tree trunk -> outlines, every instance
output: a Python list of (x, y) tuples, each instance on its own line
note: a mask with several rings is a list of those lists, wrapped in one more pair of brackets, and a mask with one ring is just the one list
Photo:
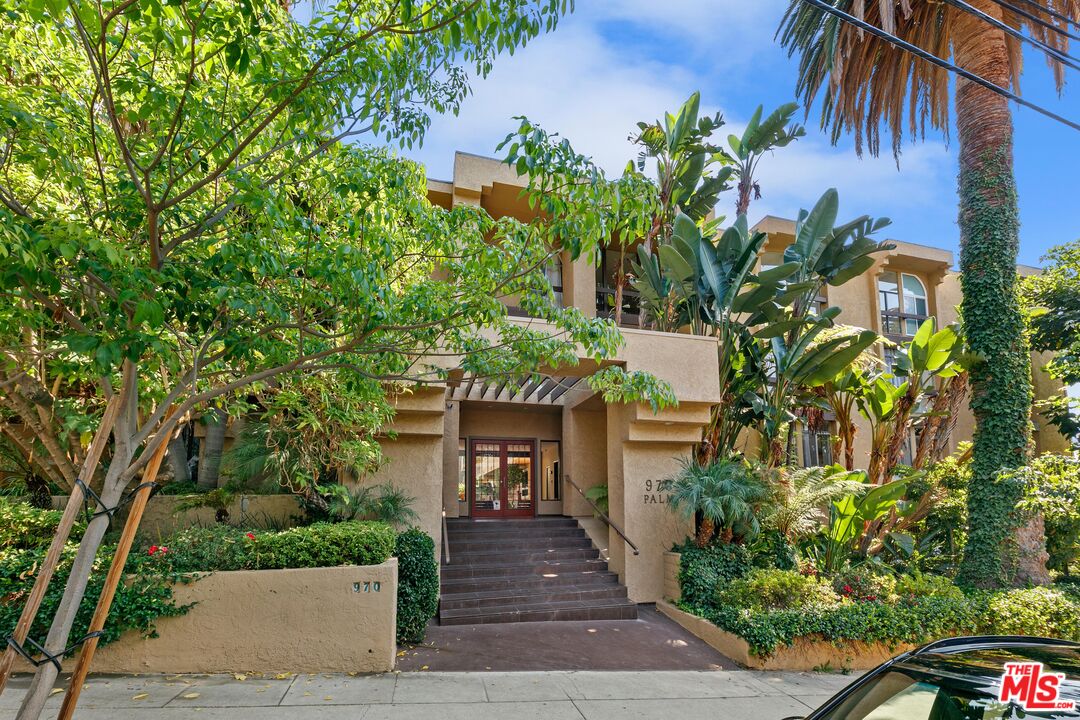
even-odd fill
[[(985, 359), (970, 370), (971, 394), (970, 405), (976, 421), (971, 480), (968, 499), (969, 535), (958, 579), (979, 587), (996, 587), (1017, 574), (1013, 570), (1019, 520), (1014, 510), (1021, 492), (1016, 483), (997, 483), (998, 471), (1023, 465), (1027, 459), (1031, 404), (1030, 359), (1016, 292), (1018, 237), (1018, 208), (1013, 171), (1012, 123), (1007, 99), (982, 87), (958, 78), (955, 103), (959, 144), (959, 223), (961, 238), (962, 311), (969, 347)], [(1009, 87), (1019, 68), (1012, 68), (1004, 33), (972, 14), (954, 10), (953, 51), (956, 64), (1002, 87)], [(977, 9), (999, 20), (1004, 12), (993, 0), (970, 0)]]
[(706, 547), (711, 540), (715, 532), (715, 525), (711, 519), (707, 518), (702, 518), (697, 533), (697, 545), (702, 548)]
[(187, 482), (191, 480), (188, 466), (187, 447), (182, 434), (178, 434), (170, 439), (168, 447), (168, 460), (174, 482)]
[[(103, 515), (95, 518), (89, 523), (77, 551), (60, 604), (54, 617), (44, 646), (47, 652), (54, 654), (59, 653), (67, 647), (72, 627), (86, 591), (91, 570), (103, 538), (109, 527), (108, 517)], [(131, 442), (137, 431), (138, 397), (136, 379), (137, 367), (125, 362), (124, 375), (125, 381), (131, 384), (113, 428), (113, 452), (100, 497), (106, 507), (114, 507), (122, 497), (125, 485), (121, 478), (134, 458), (136, 449)], [(17, 715), (17, 720), (38, 720), (59, 674), (53, 664), (46, 663), (38, 668)]]
[(206, 423), (206, 433), (197, 474), (197, 482), (199, 489), (204, 490), (214, 489), (218, 486), (223, 449), (227, 424), (227, 415), (219, 409), (209, 409), (204, 416)]

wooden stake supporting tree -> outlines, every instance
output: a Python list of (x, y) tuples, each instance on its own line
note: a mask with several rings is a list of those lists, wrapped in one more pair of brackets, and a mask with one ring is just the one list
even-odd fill
[[(11, 641), (20, 646), (25, 642), (60, 559), (61, 554), (87, 496), (84, 487), (89, 486), (109, 438), (112, 427), (122, 404), (123, 397), (114, 396), (107, 406), (97, 433), (94, 438), (51, 543), (38, 573), (33, 587), (12, 634)], [(0, 695), (4, 690), (17, 654), (14, 646), (8, 643), (0, 663)]]
[(161, 443), (147, 466), (141, 485), (136, 488), (132, 504), (119, 542), (88, 630), (89, 637), (83, 645), (57, 720), (71, 720), (98, 643), (97, 633), (104, 628), (117, 588), (123, 577), (124, 568), (144, 511), (151, 494), (159, 469), (168, 447), (168, 443)]

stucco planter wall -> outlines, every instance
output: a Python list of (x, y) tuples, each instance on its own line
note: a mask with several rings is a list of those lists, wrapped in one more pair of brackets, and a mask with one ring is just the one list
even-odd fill
[(685, 612), (667, 602), (658, 602), (657, 607), (661, 612), (726, 656), (746, 667), (761, 670), (809, 671), (826, 667), (835, 669), (867, 670), (902, 652), (912, 649), (913, 645), (906, 644), (892, 645), (854, 641), (838, 645), (819, 638), (808, 637), (798, 638), (791, 647), (781, 646), (769, 657), (764, 658), (751, 654), (749, 645), (742, 638), (721, 629), (704, 619)]
[(159, 638), (144, 639), (132, 631), (98, 650), (91, 670), (96, 673), (115, 673), (368, 672), (385, 672), (394, 669), (396, 653), (397, 558), (392, 558), (381, 565), (299, 569), (217, 572), (174, 588), (177, 603), (199, 603), (185, 615), (160, 619), (157, 623)]
[(681, 553), (669, 552), (664, 553), (664, 562), (663, 566), (664, 576), (663, 587), (664, 599), (674, 602), (678, 602), (681, 598), (681, 589), (678, 578), (681, 565)]

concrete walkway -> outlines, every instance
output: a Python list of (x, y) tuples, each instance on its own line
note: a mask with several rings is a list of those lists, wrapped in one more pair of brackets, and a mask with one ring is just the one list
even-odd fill
[[(719, 671), (453, 673), (414, 672), (368, 676), (328, 675), (268, 676), (158, 676), (93, 678), (82, 693), (76, 717), (80, 720), (179, 720), (190, 718), (213, 720), (660, 720), (690, 717), (771, 720), (804, 715), (855, 678), (851, 676), (809, 673)], [(15, 678), (0, 700), (0, 718), (13, 717), (30, 678), (24, 676)], [(46, 717), (53, 718), (63, 695), (58, 693), (50, 699)]]
[(424, 644), (413, 647), (403, 647), (397, 663), (399, 671), (428, 670), (434, 672), (478, 672), (579, 670), (626, 671), (736, 670), (738, 665), (659, 612), (652, 605), (639, 605), (637, 620), (535, 622), (445, 626), (432, 623), (427, 629)]

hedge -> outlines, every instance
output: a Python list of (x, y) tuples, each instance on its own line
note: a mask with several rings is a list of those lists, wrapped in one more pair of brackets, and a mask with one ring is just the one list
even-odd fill
[(412, 528), (398, 535), (394, 554), (398, 559), (398, 574), (397, 629), (398, 641), (404, 643), (417, 643), (422, 642), (427, 624), (437, 611), (440, 591), (435, 548), (432, 538), (418, 528)]
[(395, 544), (395, 531), (386, 523), (366, 521), (351, 521), (339, 523), (320, 523), (278, 531), (247, 531), (229, 526), (195, 527), (179, 531), (157, 545), (148, 546), (144, 551), (150, 555), (164, 555), (173, 571), (178, 573), (270, 569), (327, 567), (346, 565), (373, 565), (383, 563), (393, 555)]
[(1080, 592), (1063, 587), (1022, 589), (999, 592), (974, 591), (958, 596), (907, 597), (897, 602), (854, 601), (832, 607), (806, 606), (784, 610), (756, 611), (732, 606), (679, 604), (683, 609), (706, 619), (719, 627), (744, 639), (756, 656), (768, 656), (782, 645), (792, 645), (797, 637), (816, 636), (831, 642), (852, 641), (881, 642), (891, 645), (906, 643), (914, 644), (954, 635), (1003, 633), (1080, 640)]
[[(62, 515), (61, 511), (39, 509), (24, 501), (14, 501), (0, 497), (0, 550), (13, 549), (47, 548), (51, 542)], [(81, 537), (86, 525), (79, 520), (72, 530), (71, 538)]]

